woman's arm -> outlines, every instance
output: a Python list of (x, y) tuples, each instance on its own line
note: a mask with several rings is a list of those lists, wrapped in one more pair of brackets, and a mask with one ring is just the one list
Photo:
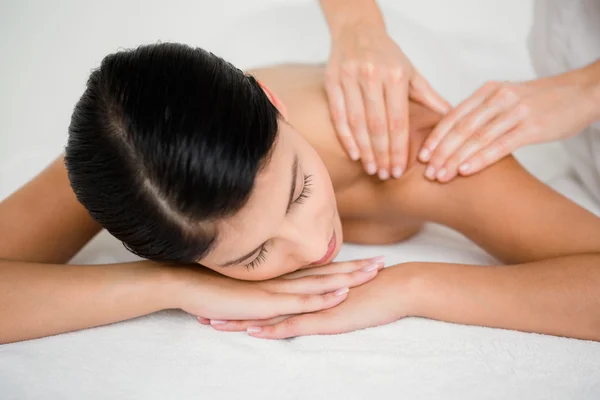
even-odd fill
[(86, 266), (70, 265), (46, 264), (18, 261), (0, 261), (0, 344), (47, 336), (122, 321), (164, 309), (175, 301), (165, 295), (170, 280), (167, 270), (149, 262), (143, 262), (123, 264)]
[(0, 343), (23, 340), (115, 322), (143, 315), (164, 308), (163, 299), (158, 295), (165, 276), (157, 265), (149, 262), (95, 266), (59, 265), (68, 261), (94, 236), (100, 231), (100, 227), (80, 204), (71, 190), (62, 156), (36, 177), (0, 204)]
[(490, 267), (437, 263), (412, 263), (398, 268), (408, 268), (400, 276), (410, 276), (413, 300), (407, 314), (452, 322), (502, 328), (595, 340), (600, 340), (600, 227), (600, 218), (580, 207), (531, 176), (510, 156), (478, 174), (467, 178), (459, 178), (447, 184), (430, 183), (423, 176), (424, 165), (416, 165), (406, 178), (408, 185), (398, 192), (397, 200), (423, 218), (449, 226), (464, 234), (500, 260), (515, 265)]
[(460, 178), (446, 184), (432, 183), (423, 177), (424, 165), (418, 164), (407, 174), (403, 187), (399, 181), (397, 190), (390, 193), (399, 206), (426, 220), (446, 225), (460, 232), (503, 262), (511, 264), (528, 262), (570, 255), (600, 252), (600, 218), (561, 195), (526, 172), (513, 157), (510, 156), (478, 174), (465, 178)]
[(101, 227), (90, 216), (83, 206), (79, 203), (70, 187), (63, 158), (61, 156), (31, 181), (0, 203), (0, 259), (55, 263), (64, 263), (74, 256), (86, 243), (100, 231)]
[[(276, 339), (303, 335), (343, 333), (367, 327), (382, 325), (407, 316), (416, 316), (457, 323), (509, 329), (600, 341), (600, 222), (598, 218), (552, 190), (529, 174), (511, 157), (473, 177), (458, 179), (444, 185), (423, 179), (423, 165), (414, 165), (402, 180), (380, 184), (384, 191), (380, 199), (392, 199), (393, 204), (385, 204), (386, 208), (396, 207), (402, 215), (410, 215), (447, 225), (463, 233), (498, 258), (516, 265), (491, 267), (453, 264), (412, 262), (386, 268), (373, 281), (351, 290), (346, 301), (337, 307), (317, 313), (267, 321), (232, 321), (215, 329), (230, 331), (249, 330), (252, 336)], [(424, 137), (431, 129), (414, 132), (412, 153), (414, 158)], [(424, 113), (421, 120), (425, 126), (431, 122)]]
[(412, 263), (394, 268), (410, 268), (413, 281), (410, 295), (414, 296), (408, 315), (417, 316), (456, 323), (517, 330), (590, 340), (600, 341), (600, 252), (596, 253), (572, 255), (511, 266), (493, 267), (437, 263)]
[(178, 267), (146, 261), (120, 264), (80, 266), (59, 264), (69, 260), (100, 228), (77, 201), (69, 185), (62, 157), (18, 191), (0, 204), (0, 344), (36, 338), (125, 320), (165, 309), (180, 308), (193, 315), (216, 319), (237, 319), (260, 318), (317, 311), (332, 307), (345, 300), (347, 294), (336, 295), (332, 293), (341, 286), (353, 287), (371, 279), (377, 274), (360, 272), (370, 260), (360, 260), (339, 264), (341, 272), (329, 274), (326, 278), (317, 276), (255, 282), (236, 281), (203, 268)]
[(466, 235), (498, 258), (516, 265), (486, 267), (470, 265), (413, 262), (389, 267), (371, 282), (351, 290), (346, 301), (339, 306), (322, 312), (292, 317), (284, 321), (254, 321), (232, 322), (217, 328), (221, 330), (241, 330), (250, 327), (253, 336), (265, 338), (283, 338), (301, 335), (343, 333), (366, 327), (382, 325), (410, 315), (449, 322), (516, 330), (600, 341), (600, 223), (598, 218), (547, 187), (526, 173), (513, 159), (509, 158), (472, 177), (459, 179), (445, 185), (430, 182), (423, 178), (422, 166), (418, 166), (395, 184), (385, 184), (391, 191), (384, 197), (393, 198), (401, 211), (450, 226)]
[(279, 319), (263, 321), (232, 321), (214, 328), (225, 331), (248, 330), (252, 336), (275, 339), (314, 334), (336, 334), (389, 323), (408, 316), (416, 316), (450, 322), (524, 331), (600, 341), (600, 297), (598, 290), (600, 283), (599, 265), (600, 254), (570, 256), (513, 266), (491, 267), (437, 263), (407, 263), (386, 268), (371, 282), (351, 290), (346, 301), (335, 308), (316, 313), (294, 316), (283, 321)]

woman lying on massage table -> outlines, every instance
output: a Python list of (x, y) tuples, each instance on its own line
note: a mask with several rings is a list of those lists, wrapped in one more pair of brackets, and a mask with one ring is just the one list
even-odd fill
[[(210, 53), (178, 44), (158, 44), (109, 55), (92, 75), (72, 117), (64, 166), (62, 157), (0, 205), (0, 342), (4, 343), (55, 334), (125, 320), (160, 310), (180, 308), (222, 331), (246, 330), (258, 338), (283, 338), (301, 335), (338, 333), (385, 324), (409, 316), (595, 340), (600, 339), (600, 219), (530, 176), (511, 156), (478, 174), (443, 184), (427, 180), (415, 154), (441, 116), (415, 103), (410, 104), (411, 164), (402, 178), (384, 181), (364, 173), (360, 163), (349, 160), (338, 141), (330, 121), (320, 66), (282, 66), (253, 70), (246, 75)], [(344, 241), (367, 244), (397, 243), (417, 233), (426, 222), (441, 223), (460, 232), (507, 265), (490, 267), (437, 263), (410, 262), (384, 268), (381, 258), (331, 264)], [(153, 261), (93, 266), (63, 265), (100, 230), (102, 225), (134, 252)]]

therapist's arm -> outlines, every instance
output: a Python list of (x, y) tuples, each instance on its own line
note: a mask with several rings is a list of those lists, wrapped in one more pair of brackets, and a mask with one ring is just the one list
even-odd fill
[(590, 82), (591, 93), (595, 103), (597, 104), (595, 116), (595, 120), (600, 121), (600, 58), (596, 62), (587, 67), (588, 69), (588, 78)]
[(330, 115), (337, 137), (351, 159), (360, 161), (366, 174), (376, 175), (381, 179), (400, 178), (405, 171), (408, 163), (409, 97), (434, 110), (447, 113), (449, 105), (431, 86), (391, 37), (387, 34), (384, 19), (375, 0), (321, 0), (320, 4), (328, 24), (331, 38), (331, 50), (325, 73), (325, 85)]
[(343, 29), (349, 25), (356, 25), (363, 24), (382, 29), (385, 29), (384, 19), (378, 6), (376, 0), (320, 0), (320, 5), (325, 17), (331, 33), (332, 37), (336, 37)]
[(447, 183), (458, 175), (469, 176), (482, 170), (523, 146), (538, 143), (563, 140), (575, 136), (591, 124), (600, 120), (600, 59), (588, 65), (556, 75), (519, 83), (489, 81), (446, 115), (426, 140), (419, 156), (421, 161), (430, 163), (425, 173), (429, 179)]

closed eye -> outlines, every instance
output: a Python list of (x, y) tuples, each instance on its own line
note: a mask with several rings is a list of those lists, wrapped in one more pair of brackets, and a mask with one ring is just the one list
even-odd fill
[(256, 258), (253, 259), (250, 263), (246, 264), (246, 268), (250, 270), (255, 268), (263, 262), (265, 261), (267, 252), (266, 247), (266, 243), (262, 245), (260, 250)]
[[(309, 198), (309, 197), (312, 192), (312, 175), (304, 175), (304, 181), (302, 190), (298, 197), (293, 201), (293, 204), (303, 204), (305, 200)], [(261, 247), (259, 252), (257, 256), (250, 262), (245, 265), (247, 269), (254, 269), (266, 260), (267, 255), (266, 242)]]
[(304, 175), (304, 181), (303, 188), (299, 196), (294, 200), (294, 204), (303, 204), (305, 200), (309, 197), (312, 192), (311, 185), (312, 187), (312, 175), (308, 174), (310, 175)]

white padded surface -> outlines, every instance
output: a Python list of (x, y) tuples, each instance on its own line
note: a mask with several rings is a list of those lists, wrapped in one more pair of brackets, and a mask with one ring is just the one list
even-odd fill
[[(224, 334), (201, 325), (182, 312), (162, 312), (128, 322), (39, 340), (0, 346), (0, 399), (254, 399), (397, 398), (418, 399), (600, 399), (600, 343), (409, 318), (389, 325), (343, 335), (305, 337), (282, 341), (257, 340), (242, 333)], [(97, 65), (104, 55), (119, 48), (159, 40), (176, 40), (207, 47), (242, 67), (286, 61), (322, 62), (327, 56), (328, 40), (323, 22), (314, 3), (273, 1), (174, 1), (168, 8), (157, 1), (141, 3), (130, 0), (85, 4), (73, 1), (58, 5), (29, 1), (0, 5), (0, 30), (3, 61), (0, 65), (0, 179), (0, 199), (26, 181), (61, 151), (72, 106), (81, 92), (89, 70)], [(488, 79), (527, 79), (533, 76), (524, 49), (530, 14), (530, 1), (429, 1), (399, 2), (386, 14), (391, 32), (435, 86), (454, 103)], [(414, 260), (490, 264), (494, 259), (461, 236), (445, 228), (432, 225), (407, 242), (392, 246), (344, 246), (339, 260), (385, 254), (390, 264)], [(529, 170), (564, 194), (600, 215), (600, 208), (571, 174), (568, 160), (558, 144), (521, 149), (518, 156)], [(137, 259), (106, 233), (100, 234), (72, 262), (102, 263)]]

